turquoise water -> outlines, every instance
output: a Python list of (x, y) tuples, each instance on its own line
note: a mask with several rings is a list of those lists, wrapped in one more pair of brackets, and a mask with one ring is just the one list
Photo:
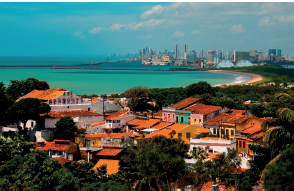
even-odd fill
[[(226, 73), (204, 72), (168, 71), (152, 71), (130, 70), (99, 70), (77, 69), (52, 69), (44, 67), (0, 67), (0, 82), (4, 82), (6, 86), (9, 84), (10, 80), (19, 80), (31, 77), (41, 80), (47, 81), (51, 87), (60, 87), (70, 91), (76, 94), (104, 94), (121, 93), (130, 88), (136, 86), (144, 86), (152, 88), (180, 87), (184, 87), (190, 84), (200, 81), (206, 81), (212, 85), (222, 84), (226, 84), (238, 81), (248, 80), (250, 77)], [(134, 66), (124, 62), (124, 67), (129, 68), (139, 67), (143, 66), (139, 63)], [(20, 63), (14, 62), (16, 66)], [(107, 68), (107, 64), (103, 64)], [(162, 68), (167, 68), (163, 66)]]

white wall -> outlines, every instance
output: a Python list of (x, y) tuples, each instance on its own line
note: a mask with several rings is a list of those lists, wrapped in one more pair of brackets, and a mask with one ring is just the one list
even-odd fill
[(115, 119), (116, 121), (119, 120), (120, 120), (120, 123), (113, 123), (113, 120), (111, 120), (111, 123), (106, 123), (106, 126), (109, 128), (113, 129), (117, 128), (121, 128), (125, 125), (126, 125), (127, 122), (132, 120), (135, 119), (135, 116), (128, 116), (130, 117), (126, 117)]
[(93, 104), (89, 103), (87, 104), (79, 104), (71, 105), (73, 104), (65, 105), (50, 105), (51, 107), (51, 111), (60, 111), (75, 110), (79, 110), (92, 111), (93, 109)]
[(225, 140), (221, 139), (217, 140), (211, 140), (205, 139), (207, 140), (201, 139), (192, 139), (191, 137), (190, 142), (190, 151), (193, 151), (193, 147), (198, 147), (198, 146), (203, 148), (204, 150), (206, 146), (210, 146), (209, 150), (213, 150), (213, 153), (220, 152), (218, 153), (223, 153), (224, 151), (227, 155), (227, 148), (236, 149), (236, 139), (230, 140)]
[(47, 137), (49, 136), (50, 132), (53, 132), (51, 131), (29, 131), (30, 141), (33, 142), (34, 142), (34, 135), (36, 138), (36, 142), (46, 142)]

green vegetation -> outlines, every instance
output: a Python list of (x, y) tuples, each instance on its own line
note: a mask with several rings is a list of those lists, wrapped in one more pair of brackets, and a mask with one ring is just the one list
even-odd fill
[(56, 123), (55, 126), (53, 133), (54, 140), (55, 139), (68, 140), (70, 140), (74, 138), (74, 132), (78, 131), (78, 129), (75, 124), (75, 123), (71, 117), (68, 116), (60, 118)]

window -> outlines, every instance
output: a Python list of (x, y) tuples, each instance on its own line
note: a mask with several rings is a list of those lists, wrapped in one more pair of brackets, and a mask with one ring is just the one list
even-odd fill
[(113, 123), (116, 123), (116, 120), (113, 120)]
[(185, 122), (184, 121), (184, 117), (181, 117), (181, 123)]
[(190, 125), (191, 120), (189, 116), (188, 118), (188, 122)]
[(239, 141), (239, 147), (242, 148), (242, 143), (243, 142)]
[(176, 122), (179, 122), (179, 119), (177, 115), (176, 118)]
[(90, 111), (90, 108), (88, 108), (88, 111)]
[(178, 138), (181, 138), (182, 137), (182, 133), (178, 133)]
[(201, 124), (201, 119), (199, 119), (199, 124)]
[(231, 136), (234, 136), (234, 130), (231, 130)]
[(217, 129), (217, 134), (219, 137), (219, 129)]
[(229, 135), (229, 130), (226, 130), (226, 135)]
[(117, 120), (117, 123), (120, 123), (120, 120)]
[(216, 128), (213, 128), (213, 134), (216, 134)]
[(246, 148), (246, 144), (244, 140), (243, 143), (243, 148)]
[(68, 158), (69, 160), (73, 160), (73, 154), (68, 154)]
[(197, 150), (197, 147), (193, 147), (193, 152), (194, 154)]
[(31, 122), (31, 127), (34, 127), (34, 122)]
[(190, 138), (190, 132), (187, 132), (186, 134), (186, 138)]

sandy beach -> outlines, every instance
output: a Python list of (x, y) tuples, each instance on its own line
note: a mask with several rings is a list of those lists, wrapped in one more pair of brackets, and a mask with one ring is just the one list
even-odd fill
[(208, 70), (208, 72), (220, 72), (229, 73), (243, 75), (247, 76), (251, 78), (249, 81), (244, 81), (240, 83), (234, 84), (235, 85), (244, 84), (253, 83), (259, 81), (260, 81), (264, 78), (261, 75), (249, 73), (239, 72), (232, 71), (222, 70)]

